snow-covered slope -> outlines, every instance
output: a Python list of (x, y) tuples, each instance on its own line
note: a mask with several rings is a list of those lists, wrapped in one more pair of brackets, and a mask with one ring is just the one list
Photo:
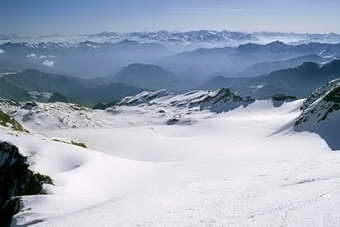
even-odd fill
[[(204, 116), (208, 117), (214, 112), (223, 112), (232, 110), (241, 106), (246, 106), (255, 101), (254, 100), (237, 96), (227, 89), (220, 89), (215, 91), (208, 91), (200, 90), (179, 94), (170, 93), (165, 90), (153, 91), (155, 92), (145, 91), (135, 96), (127, 97), (123, 99), (115, 105), (109, 108), (104, 111), (91, 109), (77, 104), (57, 102), (53, 103), (25, 102), (19, 103), (9, 100), (0, 100), (0, 110), (10, 115), (26, 126), (29, 130), (38, 131), (61, 129), (80, 128), (91, 128), (116, 127), (122, 124), (126, 126), (153, 123), (163, 124), (167, 123), (190, 123), (195, 122), (195, 118)], [(207, 113), (202, 110), (209, 110)]]
[(323, 137), (333, 149), (340, 149), (339, 131), (340, 121), (340, 79), (337, 79), (330, 82), (324, 86), (318, 89), (309, 97), (306, 100), (301, 107), (302, 112), (296, 122), (296, 129), (300, 131), (306, 131), (306, 130), (317, 133)]
[[(293, 124), (303, 111), (299, 108), (305, 100), (289, 101), (275, 108), (271, 100), (252, 100), (239, 97), (225, 89), (214, 91), (194, 91), (183, 94), (172, 94), (166, 91), (145, 92), (133, 97), (127, 97), (117, 104), (105, 110), (94, 110), (62, 103), (39, 103), (31, 109), (23, 108), (24, 104), (3, 104), (1, 108), (31, 129), (32, 133), (14, 132), (0, 127), (0, 138), (19, 147), (21, 153), (27, 155), (32, 170), (49, 175), (56, 185), (45, 185), (46, 195), (23, 197), (23, 209), (15, 216), (13, 226), (100, 226), (339, 226), (340, 192), (340, 156), (331, 150), (320, 136), (314, 133), (296, 131), (291, 127), (281, 130), (284, 126)], [(58, 116), (73, 121), (77, 120), (76, 127), (71, 124), (47, 123)], [(35, 123), (43, 118), (40, 125), (23, 120), (23, 116), (31, 111)], [(88, 148), (82, 148), (62, 141), (77, 141), (85, 143)], [(166, 124), (174, 117), (182, 122), (190, 120), (190, 124)], [(100, 126), (90, 125), (88, 121), (100, 123)], [(57, 141), (52, 138), (66, 138)]]
[(146, 91), (134, 96), (124, 98), (124, 99), (116, 104), (116, 106), (120, 106), (125, 105), (129, 106), (134, 105), (150, 105), (167, 106), (179, 108), (188, 108), (186, 109), (196, 108), (199, 110), (203, 110), (207, 109), (213, 112), (225, 112), (231, 110), (240, 106), (246, 106), (251, 103), (255, 101), (249, 97), (243, 98), (234, 94), (231, 90), (224, 88), (213, 91), (207, 90), (196, 90), (181, 94), (170, 93), (165, 90), (161, 90), (153, 92)]
[(8, 114), (16, 119), (21, 123), (25, 125), (29, 130), (56, 129), (78, 128), (83, 127), (98, 127), (102, 126), (101, 121), (96, 118), (92, 117), (94, 111), (88, 108), (75, 104), (57, 102), (55, 103), (41, 103), (29, 102), (17, 103), (13, 101), (9, 100), (0, 100), (0, 110)]

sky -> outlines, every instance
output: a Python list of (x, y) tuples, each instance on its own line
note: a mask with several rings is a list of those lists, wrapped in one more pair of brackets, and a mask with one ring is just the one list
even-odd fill
[(334, 0), (0, 0), (0, 34), (37, 34), (41, 35), (48, 34), (73, 34), (96, 33), (106, 31), (124, 32), (139, 31), (156, 31), (160, 30), (183, 31), (204, 29), (242, 31), (248, 32), (261, 31), (304, 32), (317, 33), (340, 32), (340, 0)]

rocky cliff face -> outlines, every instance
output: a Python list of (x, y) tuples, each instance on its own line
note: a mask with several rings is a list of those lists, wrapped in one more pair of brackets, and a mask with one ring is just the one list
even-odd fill
[(18, 148), (6, 142), (1, 142), (0, 145), (0, 213), (0, 226), (5, 227), (10, 226), (12, 216), (18, 212), (20, 208), (20, 198), (17, 196), (26, 195), (30, 195), (39, 194), (43, 193), (43, 189), (42, 184), (47, 183), (51, 184), (52, 181), (49, 177), (41, 175), (42, 174), (33, 173), (29, 168), (26, 157), (22, 156), (19, 152)]
[(334, 115), (339, 115), (340, 105), (340, 78), (330, 82), (324, 86), (318, 89), (307, 98), (301, 107), (302, 113), (296, 122), (296, 125), (301, 125), (309, 123), (316, 124), (328, 119)]
[(298, 118), (295, 123), (295, 128), (299, 131), (303, 131), (305, 130), (318, 133), (322, 137), (323, 137), (331, 148), (336, 150), (340, 149), (339, 130), (340, 132), (340, 79), (336, 79), (328, 83), (324, 86), (316, 90), (312, 95), (307, 98), (301, 107), (302, 113)]

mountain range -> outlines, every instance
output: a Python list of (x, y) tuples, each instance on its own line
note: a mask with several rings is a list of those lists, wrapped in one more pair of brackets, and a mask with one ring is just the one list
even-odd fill
[(335, 33), (314, 34), (308, 33), (295, 33), (273, 32), (252, 32), (254, 33), (223, 30), (222, 31), (210, 30), (197, 30), (180, 32), (178, 31), (164, 31), (150, 32), (132, 32), (128, 33), (110, 32), (102, 32), (94, 34), (66, 35), (58, 34), (35, 36), (12, 34), (4, 34), (0, 35), (0, 43), (9, 41), (14, 42), (60, 42), (77, 43), (86, 41), (90, 41), (102, 43), (111, 42), (118, 42), (127, 39), (145, 43), (159, 43), (175, 51), (187, 51), (199, 48), (207, 48), (229, 46), (236, 46), (250, 42), (254, 42), (263, 44), (278, 40), (289, 43), (296, 44), (315, 42), (332, 43), (336, 43), (340, 42), (340, 35)]
[(182, 80), (173, 73), (161, 67), (156, 65), (135, 63), (131, 64), (124, 68), (119, 72), (112, 78), (114, 82), (127, 84), (133, 86), (144, 89), (148, 89), (155, 90), (165, 88), (163, 89), (175, 90), (179, 90)]
[(6, 72), (5, 69), (12, 68), (17, 71), (29, 69), (33, 68), (47, 72), (59, 74), (64, 74), (71, 75), (83, 78), (94, 78), (108, 75), (114, 72), (117, 72), (127, 65), (135, 62), (148, 63), (155, 61), (171, 53), (170, 51), (161, 45), (156, 43), (139, 43), (135, 41), (124, 40), (116, 43), (99, 43), (88, 41), (72, 44), (61, 42), (63, 43), (18, 43), (8, 42), (0, 45), (2, 52), (0, 55), (0, 72)]
[(325, 64), (320, 64), (313, 62), (306, 62), (294, 68), (289, 68), (271, 72), (271, 73), (255, 77), (233, 78), (228, 78), (221, 76), (214, 77), (201, 85), (202, 88), (211, 89), (223, 87), (227, 87), (232, 89), (242, 95), (249, 95), (253, 97), (261, 98), (270, 96), (276, 93), (281, 93), (301, 97), (305, 97), (317, 88), (329, 81), (339, 77), (340, 75), (340, 60), (334, 60)]
[(217, 76), (202, 83), (198, 86), (189, 80), (185, 80), (178, 75), (159, 66), (146, 64), (132, 64), (125, 67), (119, 72), (109, 77), (93, 79), (84, 79), (68, 76), (42, 72), (37, 70), (26, 70), (21, 72), (3, 75), (0, 78), (0, 93), (1, 97), (19, 100), (27, 100), (32, 99), (32, 94), (28, 92), (38, 92), (38, 97), (43, 97), (41, 92), (52, 93), (53, 97), (58, 97), (63, 100), (69, 100), (92, 105), (101, 102), (112, 102), (128, 95), (133, 95), (143, 90), (153, 90), (166, 89), (170, 91), (181, 91), (190, 90), (194, 88), (205, 89), (210, 89), (229, 88), (236, 92), (242, 96), (249, 96), (257, 98), (263, 98), (270, 97), (276, 94), (283, 94), (291, 96), (304, 97), (326, 82), (336, 78), (340, 75), (340, 60), (334, 60), (327, 63), (306, 62), (296, 67), (282, 69), (258, 76), (252, 77), (240, 77), (230, 78), (221, 76)]
[(141, 43), (136, 41), (126, 40), (114, 43), (103, 43), (88, 41), (77, 43), (16, 43), (8, 42), (0, 45), (0, 73), (4, 73), (16, 71), (21, 71), (32, 68), (51, 73), (69, 75), (82, 78), (92, 78), (104, 77), (115, 74), (127, 66), (134, 63), (158, 65), (167, 70), (179, 75), (184, 79), (200, 81), (222, 74), (229, 77), (254, 76), (258, 75), (263, 72), (269, 72), (289, 66), (289, 67), (296, 66), (304, 61), (310, 61), (323, 62), (340, 56), (340, 44), (313, 43), (296, 45), (289, 45), (279, 41), (272, 42), (264, 45), (253, 43), (244, 44), (237, 47), (207, 48), (202, 48), (192, 51), (175, 54), (169, 49), (158, 43)]
[(63, 95), (71, 100), (87, 104), (94, 104), (98, 102), (108, 102), (130, 95), (135, 94), (141, 91), (142, 89), (120, 83), (107, 82), (103, 83), (101, 80), (91, 79), (92, 80), (83, 79), (62, 75), (46, 73), (36, 70), (25, 70), (25, 71), (13, 74), (3, 75), (0, 79), (0, 85), (2, 89), (0, 91), (1, 96), (5, 98), (10, 98), (18, 100), (23, 100), (27, 99), (27, 92), (33, 91), (40, 92), (50, 92)]
[(312, 54), (308, 55), (305, 55), (300, 57), (290, 58), (285, 60), (275, 61), (271, 61), (259, 63), (257, 63), (240, 72), (236, 73), (235, 77), (240, 77), (240, 76), (244, 77), (248, 76), (252, 77), (254, 76), (261, 75), (282, 69), (297, 67), (299, 65), (300, 65), (305, 62), (327, 63), (328, 62), (334, 60), (334, 57), (324, 57), (317, 54)]
[[(252, 43), (248, 43), (237, 47), (230, 47), (207, 49), (198, 49), (194, 51), (181, 53), (163, 58), (158, 64), (161, 66), (177, 72), (184, 72), (188, 76), (195, 77), (198, 79), (206, 79), (221, 73), (229, 77), (236, 75), (241, 76), (245, 70), (245, 76), (256, 76), (257, 72), (253, 75), (248, 75), (247, 69), (257, 64), (265, 62), (286, 61), (290, 59), (302, 57), (302, 59), (291, 60), (290, 67), (296, 61), (301, 64), (304, 58), (309, 58), (305, 55), (318, 55), (322, 57), (333, 58), (340, 55), (340, 44), (313, 43), (297, 45), (289, 45), (279, 41), (275, 41), (264, 45)], [(267, 71), (270, 72), (270, 67)]]

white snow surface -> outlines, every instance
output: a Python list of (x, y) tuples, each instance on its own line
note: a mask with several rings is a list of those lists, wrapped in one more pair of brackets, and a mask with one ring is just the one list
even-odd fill
[[(258, 101), (246, 107), (239, 107), (229, 112), (217, 114), (207, 110), (199, 111), (164, 104), (152, 105), (122, 106), (108, 110), (72, 109), (71, 104), (39, 104), (31, 120), (23, 122), (22, 117), (29, 111), (16, 107), (10, 111), (32, 133), (14, 133), (0, 127), (0, 140), (9, 141), (18, 146), (23, 154), (28, 156), (32, 170), (52, 176), (55, 186), (46, 185), (47, 195), (31, 196), (23, 196), (24, 207), (15, 217), (13, 226), (82, 226), (260, 226), (340, 226), (340, 156), (336, 151), (332, 151), (321, 137), (316, 134), (307, 132), (296, 132), (290, 126), (300, 114), (300, 106), (303, 100), (297, 100), (275, 108), (270, 101)], [(167, 117), (178, 114), (187, 119), (195, 120), (193, 124), (179, 125), (165, 125)], [(90, 148), (86, 149), (65, 143), (52, 141), (53, 137), (64, 138), (85, 143)], [(58, 115), (71, 124), (49, 121), (56, 119)], [(166, 112), (159, 113), (160, 108)]]

